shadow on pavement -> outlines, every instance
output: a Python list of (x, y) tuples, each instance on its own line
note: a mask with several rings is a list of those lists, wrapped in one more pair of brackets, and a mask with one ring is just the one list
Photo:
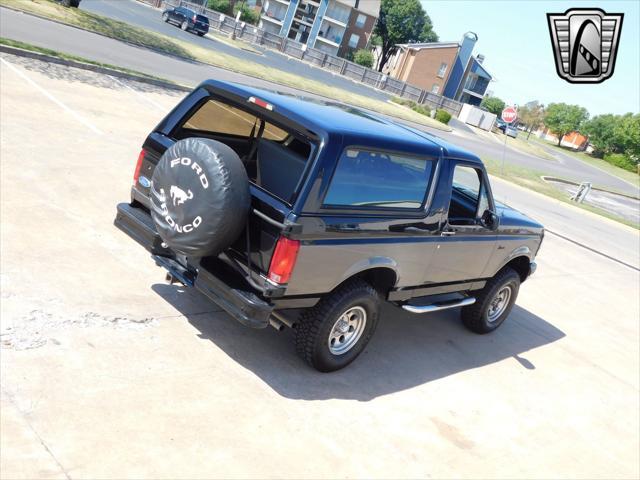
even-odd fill
[(377, 330), (368, 347), (355, 362), (343, 370), (329, 374), (321, 374), (311, 369), (295, 354), (292, 331), (278, 332), (272, 328), (256, 330), (245, 327), (220, 310), (195, 290), (163, 284), (154, 284), (151, 289), (181, 312), (200, 333), (200, 337), (211, 341), (231, 358), (253, 372), (278, 393), (286, 398), (312, 400), (336, 399), (352, 399), (364, 401), (413, 387), (454, 374), (511, 358), (528, 371), (536, 368), (526, 357), (526, 351), (560, 340), (565, 334), (538, 316), (516, 305), (506, 323), (490, 335), (478, 335), (468, 332), (460, 322), (457, 310), (422, 316), (410, 314), (391, 305), (385, 305)]

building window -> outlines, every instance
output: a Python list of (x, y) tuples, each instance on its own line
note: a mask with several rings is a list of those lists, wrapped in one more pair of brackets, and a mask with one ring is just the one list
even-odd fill
[(348, 44), (350, 48), (357, 48), (360, 38), (360, 36), (356, 34), (352, 34), (349, 39), (349, 40)]
[(366, 16), (363, 14), (358, 14), (358, 16), (355, 23), (355, 26), (359, 28), (364, 28), (366, 21)]
[(431, 93), (437, 94), (439, 93), (440, 85), (436, 83), (432, 85)]
[(444, 78), (447, 68), (448, 65), (447, 64), (443, 62), (444, 63), (441, 63), (437, 76), (441, 78)]

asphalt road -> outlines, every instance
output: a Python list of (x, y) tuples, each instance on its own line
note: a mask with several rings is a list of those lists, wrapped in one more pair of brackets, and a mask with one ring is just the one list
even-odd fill
[(191, 33), (183, 31), (175, 25), (164, 23), (159, 10), (133, 0), (83, 0), (80, 5), (81, 9), (134, 25), (181, 40), (190, 42), (203, 47), (216, 50), (236, 57), (243, 60), (256, 62), (262, 65), (275, 68), (313, 80), (327, 83), (353, 93), (384, 100), (389, 99), (390, 95), (370, 88), (329, 72), (266, 48), (258, 46), (253, 47), (262, 53), (258, 54), (228, 45), (209, 36), (201, 37)]
[[(296, 90), (222, 69), (162, 55), (146, 49), (136, 47), (105, 37), (3, 8), (0, 17), (0, 32), (2, 36), (54, 49), (164, 77), (188, 85), (194, 85), (207, 78), (216, 78), (297, 93)], [(186, 33), (177, 28), (161, 23), (156, 10), (139, 4), (133, 0), (121, 0), (110, 2), (94, 0), (84, 0), (83, 7), (120, 19), (194, 42), (200, 42), (239, 56), (297, 73), (344, 88), (371, 96), (380, 95), (375, 90), (308, 66), (295, 60), (286, 60), (284, 56), (266, 51), (263, 57), (213, 40)], [(638, 188), (616, 177), (569, 156), (564, 156), (555, 161), (546, 160), (509, 149), (506, 156), (507, 162), (544, 173), (579, 182), (587, 181), (638, 196)], [(461, 146), (485, 158), (501, 159), (503, 150), (501, 145), (461, 130), (451, 133), (420, 127)]]
[[(475, 335), (464, 329), (455, 309), (422, 317), (385, 305), (376, 333), (363, 354), (348, 369), (323, 375), (305, 366), (294, 354), (292, 332), (247, 329), (193, 290), (163, 283), (164, 276), (145, 250), (113, 226), (116, 202), (126, 201), (141, 140), (184, 93), (0, 53), (1, 258), (0, 347), (0, 478), (639, 478), (639, 471), (638, 272), (550, 234), (544, 239), (535, 275), (521, 286), (516, 306), (503, 326), (491, 335)], [(526, 212), (546, 222), (581, 224), (580, 217), (624, 238), (638, 233), (519, 188), (497, 182), (494, 189), (528, 205)]]

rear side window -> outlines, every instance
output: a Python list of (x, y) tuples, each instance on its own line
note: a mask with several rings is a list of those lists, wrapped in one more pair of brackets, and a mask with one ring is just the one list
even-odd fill
[[(225, 104), (215, 100), (209, 100), (184, 123), (183, 128), (208, 132), (216, 134), (231, 135), (238, 137), (249, 137), (254, 129), (258, 119), (255, 115)], [(269, 140), (282, 141), (288, 136), (288, 133), (272, 124), (267, 121), (261, 138)]]
[(208, 24), (209, 22), (208, 17), (201, 15), (197, 15), (197, 20), (203, 23)]
[(437, 160), (422, 157), (354, 148), (347, 148), (340, 157), (324, 201), (324, 206), (359, 208), (395, 208), (418, 209), (423, 205), (435, 166)]

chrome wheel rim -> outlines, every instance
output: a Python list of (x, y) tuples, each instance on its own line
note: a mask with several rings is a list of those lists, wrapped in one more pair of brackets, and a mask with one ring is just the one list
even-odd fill
[(489, 322), (492, 323), (496, 321), (504, 312), (509, 304), (510, 299), (512, 290), (510, 286), (507, 285), (499, 290), (491, 301), (489, 305), (487, 316)]
[(352, 349), (361, 337), (366, 325), (367, 317), (365, 309), (359, 306), (355, 306), (350, 308), (343, 313), (334, 324), (330, 332), (328, 340), (328, 347), (331, 353), (335, 355), (341, 355)]

